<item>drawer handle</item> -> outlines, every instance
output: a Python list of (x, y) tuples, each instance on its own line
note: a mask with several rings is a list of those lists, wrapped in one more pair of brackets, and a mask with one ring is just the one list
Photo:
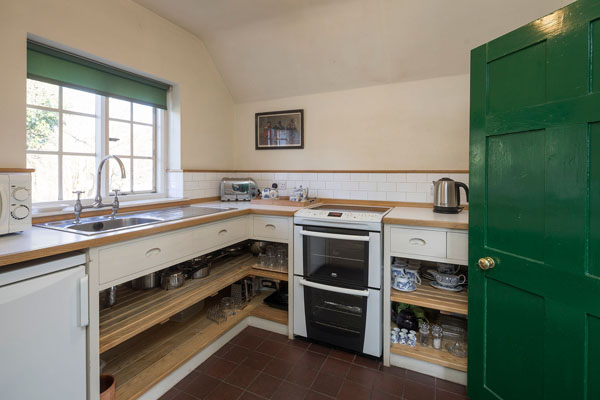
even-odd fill
[(224, 236), (227, 235), (228, 232), (227, 229), (224, 229), (218, 232), (219, 237), (220, 236)]
[(416, 246), (422, 246), (426, 245), (426, 241), (422, 239), (418, 238), (412, 238), (409, 240), (409, 244)]
[(153, 248), (149, 250), (144, 254), (146, 255), (144, 256), (149, 257), (157, 255), (163, 251), (159, 248)]
[(276, 229), (276, 226), (272, 224), (266, 224), (265, 227), (267, 229), (273, 231)]

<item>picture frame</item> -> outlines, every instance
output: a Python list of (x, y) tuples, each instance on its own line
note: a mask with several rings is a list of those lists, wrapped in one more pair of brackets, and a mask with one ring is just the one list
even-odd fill
[(291, 110), (267, 112), (255, 113), (255, 150), (294, 149), (304, 149), (304, 109)]

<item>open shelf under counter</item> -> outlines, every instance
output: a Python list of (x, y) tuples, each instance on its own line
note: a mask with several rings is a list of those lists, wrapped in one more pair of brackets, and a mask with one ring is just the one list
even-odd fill
[(391, 353), (432, 363), (464, 372), (467, 372), (467, 357), (461, 358), (449, 353), (445, 348), (446, 342), (445, 339), (442, 343), (442, 349), (438, 350), (430, 346), (424, 347), (417, 343), (417, 345), (413, 347), (406, 345), (392, 343), (390, 349)]
[(468, 292), (465, 288), (462, 292), (452, 292), (434, 288), (429, 285), (429, 281), (424, 280), (422, 285), (418, 286), (416, 291), (410, 292), (404, 292), (391, 288), (391, 301), (410, 304), (464, 315), (468, 315)]
[(153, 327), (102, 354), (101, 358), (107, 363), (103, 372), (116, 376), (116, 398), (120, 400), (136, 399), (201, 351), (240, 322), (245, 318), (252, 315), (271, 320), (281, 320), (284, 313), (287, 324), (287, 312), (270, 308), (264, 305), (262, 300), (273, 291), (258, 294), (245, 308), (218, 325), (207, 318), (206, 312), (210, 306), (209, 301), (201, 313), (182, 323), (170, 321)]
[(250, 254), (246, 254), (235, 258), (225, 260), (211, 267), (210, 275), (206, 278), (186, 280), (183, 287), (173, 290), (166, 291), (159, 288), (135, 291), (124, 287), (117, 294), (118, 303), (114, 306), (100, 311), (100, 354), (110, 349), (152, 327), (165, 321), (171, 316), (208, 297), (215, 294), (220, 290), (247, 276), (257, 259)]

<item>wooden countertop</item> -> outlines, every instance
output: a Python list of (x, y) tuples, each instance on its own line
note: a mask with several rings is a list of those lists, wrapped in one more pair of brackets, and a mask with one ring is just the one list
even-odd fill
[(213, 222), (249, 214), (274, 215), (292, 217), (299, 207), (252, 205), (248, 203), (232, 203), (210, 202), (201, 204), (197, 206), (216, 206), (237, 208), (236, 210), (228, 211), (217, 214), (150, 225), (109, 233), (87, 236), (44, 228), (34, 227), (30, 230), (20, 233), (7, 235), (0, 237), (0, 267), (7, 265), (54, 255), (91, 248), (121, 241), (128, 240), (174, 230)]
[[(76, 251), (165, 232), (213, 222), (244, 215), (253, 214), (281, 216), (291, 217), (300, 207), (265, 205), (252, 204), (248, 202), (243, 203), (214, 201), (197, 204), (200, 206), (237, 208), (236, 210), (200, 217), (186, 219), (139, 227), (115, 232), (89, 236), (36, 227), (26, 232), (0, 237), (0, 267), (11, 264), (69, 252)], [(431, 208), (413, 207), (394, 207), (383, 219), (384, 224), (409, 225), (413, 226), (434, 227), (468, 230), (468, 211), (464, 210), (459, 214), (434, 214)]]
[(402, 207), (396, 207), (383, 217), (384, 224), (407, 225), (413, 226), (432, 227), (467, 230), (468, 228), (468, 210), (464, 210), (458, 214), (446, 214), (434, 213), (432, 208)]

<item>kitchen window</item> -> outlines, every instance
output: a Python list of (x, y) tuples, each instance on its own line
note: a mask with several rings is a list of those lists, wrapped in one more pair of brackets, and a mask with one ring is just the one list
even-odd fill
[(74, 190), (83, 190), (82, 198), (93, 198), (95, 194), (97, 164), (105, 155), (112, 154), (120, 157), (126, 168), (128, 177), (121, 179), (117, 163), (110, 161), (103, 180), (102, 195), (106, 197), (114, 189), (120, 189), (123, 195), (151, 195), (157, 192), (157, 171), (165, 169), (159, 168), (157, 155), (160, 150), (163, 110), (155, 107), (32, 79), (27, 79), (27, 167), (35, 169), (32, 185), (34, 203), (75, 200)]

